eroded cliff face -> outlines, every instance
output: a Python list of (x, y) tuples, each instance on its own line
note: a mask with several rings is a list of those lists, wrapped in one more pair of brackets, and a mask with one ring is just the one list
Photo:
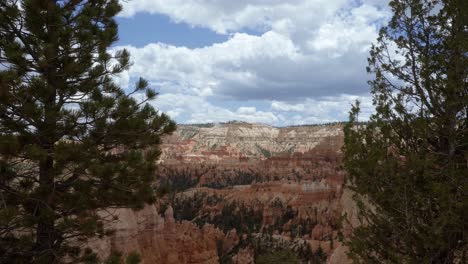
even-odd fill
[(305, 262), (311, 259), (325, 263), (346, 263), (345, 250), (337, 240), (338, 220), (344, 210), (349, 210), (350, 195), (343, 190), (344, 173), (340, 170), (341, 148), (343, 139), (342, 126), (338, 124), (332, 125), (277, 128), (262, 125), (233, 122), (225, 124), (189, 126), (179, 126), (175, 133), (164, 140), (158, 175), (154, 185), (159, 197), (158, 201), (140, 211), (121, 209), (115, 213), (120, 217), (109, 227), (116, 231), (113, 236), (93, 242), (101, 257), (107, 256), (112, 249), (126, 253), (137, 251), (142, 257), (143, 263), (245, 263), (253, 263), (255, 256), (274, 249), (290, 248)]
[(176, 222), (173, 216), (173, 209), (169, 206), (163, 214), (159, 214), (155, 205), (148, 205), (141, 210), (135, 211), (128, 209), (114, 209), (101, 214), (111, 213), (118, 217), (107, 228), (116, 232), (112, 235), (101, 239), (93, 239), (88, 246), (96, 251), (100, 259), (104, 259), (110, 255), (111, 251), (118, 251), (124, 255), (134, 252), (139, 253), (142, 259), (142, 263), (166, 263), (170, 264), (187, 263), (219, 263), (217, 249), (217, 240), (222, 242), (226, 239), (233, 239), (223, 234), (220, 230), (211, 225), (206, 225), (202, 228), (198, 228), (198, 226), (187, 221)]
[(252, 124), (240, 122), (230, 122), (232, 123), (207, 125), (180, 125), (175, 133), (166, 139), (162, 157), (163, 160), (177, 159), (192, 160), (196, 161), (198, 159), (202, 160), (211, 159), (225, 162), (231, 158), (247, 157), (248, 158), (266, 158), (274, 156), (281, 156), (307, 152), (326, 140), (326, 145), (333, 145), (336, 149), (340, 147), (342, 136), (342, 125), (324, 125), (302, 126), (278, 128), (259, 124)]

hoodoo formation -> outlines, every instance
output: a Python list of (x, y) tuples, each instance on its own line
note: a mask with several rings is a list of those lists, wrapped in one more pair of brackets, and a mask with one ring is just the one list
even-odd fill
[(164, 139), (157, 180), (154, 185), (159, 197), (156, 203), (136, 212), (123, 208), (115, 212), (120, 218), (108, 227), (115, 230), (114, 236), (92, 242), (93, 247), (99, 248), (100, 256), (104, 257), (114, 250), (127, 254), (135, 251), (140, 254), (144, 263), (253, 263), (255, 258), (274, 249), (292, 251), (302, 260), (314, 259), (318, 263), (346, 263), (344, 250), (338, 240), (339, 218), (345, 210), (352, 214), (351, 196), (343, 189), (344, 173), (340, 168), (341, 152), (343, 137), (342, 124), (314, 125), (276, 128), (264, 125), (238, 122), (219, 124), (193, 125), (180, 125), (174, 134)]

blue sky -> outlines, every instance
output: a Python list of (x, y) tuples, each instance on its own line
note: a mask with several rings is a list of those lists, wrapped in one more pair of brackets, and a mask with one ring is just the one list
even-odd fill
[(192, 27), (184, 23), (174, 23), (168, 16), (159, 14), (152, 14), (141, 12), (134, 16), (130, 17), (118, 17), (117, 21), (119, 25), (119, 40), (115, 45), (132, 45), (140, 48), (151, 43), (160, 42), (177, 46), (185, 46), (191, 48), (197, 48), (211, 45), (214, 43), (224, 42), (228, 40), (229, 36), (227, 35), (219, 34), (206, 28), (196, 27)]
[(372, 111), (369, 89), (365, 82), (372, 77), (364, 73), (370, 44), (376, 39), (379, 27), (389, 19), (387, 1), (379, 0), (280, 0), (240, 0), (236, 1), (184, 0), (133, 0), (123, 2), (123, 11), (117, 19), (119, 26), (119, 40), (112, 49), (127, 48), (132, 56), (133, 67), (116, 79), (121, 86), (129, 86), (140, 76), (146, 78), (161, 95), (153, 102), (155, 107), (168, 114), (179, 123), (223, 122), (233, 120), (262, 123), (278, 126), (317, 123), (345, 120), (351, 103), (357, 99), (362, 101), (365, 117)]

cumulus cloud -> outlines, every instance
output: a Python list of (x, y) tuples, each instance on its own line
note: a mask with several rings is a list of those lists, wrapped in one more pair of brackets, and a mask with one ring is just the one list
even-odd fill
[[(273, 124), (320, 122), (346, 119), (350, 102), (368, 92), (366, 81), (371, 77), (365, 74), (366, 60), (370, 43), (375, 40), (379, 27), (390, 15), (385, 7), (388, 1), (380, 0), (351, 1), (347, 0), (240, 0), (236, 1), (186, 0), (133, 0), (124, 3), (123, 16), (135, 16), (139, 11), (168, 15), (175, 23), (185, 23), (194, 27), (203, 27), (230, 36), (227, 41), (200, 48), (190, 48), (159, 43), (152, 43), (140, 48), (129, 46), (116, 48), (127, 48), (131, 53), (134, 64), (127, 76), (120, 77), (123, 84), (133, 77), (142, 76), (161, 91), (161, 108), (173, 117), (184, 122), (199, 122), (226, 121), (232, 119)], [(232, 100), (244, 105), (236, 108), (211, 104), (215, 101)], [(262, 101), (270, 105), (270, 109), (262, 109), (249, 104), (249, 100)], [(262, 33), (255, 35), (246, 33), (245, 29), (252, 29)]]
[[(221, 1), (201, 0), (131, 0), (133, 1), (123, 2), (124, 9), (121, 15), (127, 17), (132, 16), (139, 12), (143, 12), (164, 14), (170, 17), (176, 22), (183, 22), (195, 26), (200, 26), (209, 28), (219, 33), (235, 32), (245, 28), (269, 28), (276, 22), (286, 18), (298, 17), (302, 20), (318, 23), (328, 15), (332, 14), (344, 4), (346, 4), (346, 0), (243, 0), (234, 1), (228, 0)], [(313, 11), (306, 15), (305, 11)]]
[(300, 103), (291, 103), (272, 101), (270, 106), (263, 109), (259, 109), (254, 106), (230, 107), (226, 105), (218, 106), (201, 97), (192, 95), (167, 93), (160, 96), (154, 103), (155, 107), (165, 112), (173, 118), (182, 118), (185, 123), (197, 123), (224, 122), (230, 120), (236, 120), (249, 122), (283, 126), (330, 122), (346, 119), (352, 103), (356, 100), (360, 100), (361, 104), (362, 112), (361, 116), (362, 120), (366, 120), (372, 112), (371, 98), (367, 96), (342, 95), (342, 96), (317, 99), (307, 99)]
[(271, 112), (258, 110), (254, 107), (240, 107), (236, 110), (231, 110), (225, 107), (216, 106), (203, 98), (195, 95), (179, 94), (166, 93), (159, 96), (158, 100), (154, 101), (155, 107), (165, 112), (173, 118), (181, 117), (182, 115), (185, 122), (183, 123), (199, 123), (222, 122), (233, 120), (246, 121), (246, 122), (270, 124), (277, 124), (281, 121), (278, 116)]
[(185, 47), (178, 47), (161, 43), (154, 43), (141, 48), (137, 48), (130, 46), (124, 47), (130, 51), (134, 65), (128, 73), (132, 76), (141, 76), (161, 84), (162, 89), (206, 96), (214, 95), (242, 100), (248, 99), (287, 100), (304, 97), (338, 95), (344, 93), (359, 93), (367, 90), (365, 69), (366, 57), (366, 50), (351, 52), (326, 50), (322, 53), (322, 48), (315, 52), (307, 52), (301, 49), (290, 39), (274, 31), (269, 31), (260, 36), (249, 35), (244, 33), (236, 33), (228, 41), (203, 48), (190, 49)]
[(305, 110), (305, 104), (289, 104), (284, 102), (276, 101), (272, 101), (271, 106), (272, 110), (290, 112), (301, 112)]
[(289, 103), (273, 101), (271, 104), (271, 109), (274, 114), (286, 114), (287, 119), (284, 120), (283, 124), (291, 125), (296, 124), (303, 124), (318, 123), (331, 122), (339, 120), (346, 120), (352, 103), (358, 100), (360, 101), (361, 105), (360, 105), (362, 112), (360, 116), (361, 120), (367, 120), (373, 111), (372, 100), (370, 96), (342, 95), (339, 96), (327, 97), (315, 99), (313, 98), (306, 98), (303, 102), (294, 104), (295, 103)]

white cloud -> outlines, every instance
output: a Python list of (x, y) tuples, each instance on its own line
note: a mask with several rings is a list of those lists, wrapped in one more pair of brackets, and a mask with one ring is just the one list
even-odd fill
[(332, 52), (331, 57), (338, 57), (350, 51), (353, 52), (366, 52), (371, 40), (377, 39), (376, 27), (371, 22), (382, 18), (385, 14), (377, 12), (379, 11), (374, 7), (364, 5), (352, 10), (348, 16), (337, 16), (333, 18), (333, 20), (323, 24), (318, 30), (314, 38), (310, 39), (307, 44), (314, 50), (319, 52), (324, 51)]
[(192, 95), (167, 93), (159, 96), (157, 100), (153, 101), (155, 107), (169, 114), (173, 119), (185, 114), (184, 123), (197, 123), (220, 122), (231, 120), (236, 120), (256, 123), (275, 124), (279, 124), (280, 120), (278, 116), (272, 112), (256, 110), (256, 107), (239, 107), (235, 112), (224, 107), (215, 106), (204, 98)]
[(256, 111), (256, 107), (240, 107), (237, 109), (237, 113), (242, 114), (255, 114), (257, 110)]
[(367, 89), (365, 67), (367, 52), (359, 49), (351, 52), (345, 51), (333, 51), (333, 55), (327, 50), (320, 50), (311, 52), (301, 49), (290, 39), (285, 36), (273, 31), (269, 31), (260, 36), (255, 36), (242, 33), (235, 33), (228, 41), (201, 48), (192, 49), (159, 43), (153, 43), (141, 48), (137, 48), (130, 46), (124, 47), (130, 51), (134, 65), (128, 73), (132, 76), (141, 76), (162, 87), (162, 92), (175, 92), (192, 94), (202, 96), (216, 96), (237, 99), (256, 99), (287, 100), (306, 97), (334, 95), (345, 93), (361, 93)]
[(358, 99), (361, 103), (361, 108), (362, 112), (360, 116), (363, 120), (368, 119), (373, 110), (372, 101), (370, 96), (341, 95), (339, 96), (319, 98), (318, 99), (308, 98), (299, 103), (294, 104), (294, 103), (281, 102), (273, 101), (270, 108), (274, 114), (282, 113), (286, 113), (290, 118), (284, 120), (283, 124), (291, 125), (330, 122), (340, 120), (346, 120), (352, 104)]
[(294, 112), (301, 112), (305, 110), (305, 105), (301, 103), (302, 104), (289, 104), (284, 102), (276, 101), (272, 101), (271, 106), (272, 109), (277, 111)]
[(165, 88), (170, 88), (171, 93), (175, 91), (204, 96), (221, 95), (229, 95), (230, 91), (225, 91), (229, 84), (254, 90), (258, 88), (258, 84), (269, 77), (261, 75), (270, 74), (269, 72), (262, 73), (262, 63), (271, 63), (280, 64), (285, 61), (293, 63), (301, 57), (291, 40), (277, 33), (270, 31), (260, 36), (255, 36), (242, 33), (235, 33), (228, 41), (203, 48), (191, 49), (159, 43), (150, 44), (142, 48), (137, 48), (130, 46), (116, 48), (116, 49), (125, 48), (131, 52), (131, 60), (135, 63), (128, 73), (132, 76), (141, 76)]
[[(149, 80), (153, 86), (159, 87), (161, 107), (173, 117), (184, 122), (199, 122), (226, 121), (232, 119), (273, 124), (320, 122), (346, 119), (351, 101), (369, 91), (366, 82), (370, 77), (365, 74), (366, 60), (370, 43), (375, 40), (379, 25), (388, 18), (389, 14), (385, 7), (387, 0), (365, 0), (359, 3), (348, 0), (226, 0), (222, 1), (202, 0), (133, 0), (124, 3), (123, 16), (132, 16), (140, 12), (165, 14), (178, 23), (185, 23), (195, 27), (204, 27), (230, 36), (227, 41), (200, 48), (190, 48), (159, 43), (153, 43), (140, 48), (127, 46), (134, 64), (129, 73), (119, 80), (124, 84), (131, 78), (141, 76)], [(237, 107), (216, 106), (209, 102), (228, 100), (237, 101)], [(265, 110), (250, 104), (248, 100), (258, 100), (270, 105), (270, 110)], [(245, 28), (265, 32), (257, 36), (245, 33)]]
[(329, 15), (331, 15), (349, 1), (343, 0), (239, 0), (235, 1), (229, 0), (220, 1), (204, 0), (133, 0), (123, 2), (124, 9), (121, 15), (127, 17), (133, 16), (138, 12), (143, 12), (163, 14), (169, 16), (176, 22), (183, 22), (195, 26), (200, 26), (209, 28), (220, 33), (235, 32), (245, 28), (261, 29), (262, 28), (271, 28), (272, 24), (284, 18), (296, 18), (314, 26)]
[(237, 108), (226, 106), (217, 106), (211, 103), (205, 98), (193, 95), (167, 93), (160, 96), (153, 103), (159, 109), (165, 112), (173, 118), (183, 118), (183, 123), (197, 123), (220, 122), (231, 120), (236, 120), (257, 123), (261, 123), (273, 125), (295, 125), (330, 122), (340, 120), (346, 120), (351, 105), (358, 98), (361, 102), (362, 111), (361, 118), (367, 119), (372, 111), (371, 101), (370, 97), (343, 95), (335, 97), (321, 98), (320, 100), (308, 99), (296, 104), (292, 103), (273, 101), (269, 109), (260, 110), (253, 106), (242, 106)]

